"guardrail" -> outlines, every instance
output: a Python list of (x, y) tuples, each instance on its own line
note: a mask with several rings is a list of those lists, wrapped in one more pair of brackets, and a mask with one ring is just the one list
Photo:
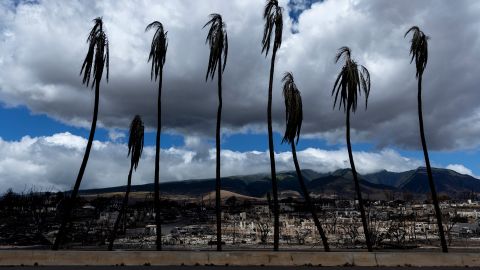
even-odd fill
[(94, 266), (105, 265), (218, 265), (241, 266), (362, 266), (412, 266), (416, 267), (439, 266), (462, 267), (480, 267), (480, 253), (459, 253), (421, 252), (416, 253), (410, 252), (324, 252), (284, 251), (277, 252), (269, 251), (225, 251), (221, 252), (209, 251), (82, 251), (64, 250), (60, 251), (38, 250), (1, 250), (0, 255), (0, 266), (43, 265), (73, 265), (77, 266), (84, 265)]

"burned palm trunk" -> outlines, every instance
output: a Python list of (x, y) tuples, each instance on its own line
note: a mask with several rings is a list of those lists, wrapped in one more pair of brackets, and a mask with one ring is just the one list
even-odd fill
[(418, 78), (418, 113), (420, 130), (420, 134), (426, 167), (428, 179), (432, 197), (439, 234), (441, 243), (442, 251), (446, 253), (448, 250), (447, 244), (443, 227), (442, 220), (442, 213), (440, 208), (434, 181), (428, 153), (424, 131), (423, 119), (422, 104), (422, 99), (421, 95), (422, 91), (422, 74)]
[[(216, 134), (216, 178), (215, 195), (216, 193), (215, 203), (216, 209), (217, 251), (222, 251), (222, 244), (221, 237), (222, 239), (221, 224), (221, 196), (220, 191), (221, 187), (220, 170), (220, 150), (220, 136), (222, 104), (222, 74), (225, 68), (228, 52), (228, 41), (226, 29), (226, 25), (223, 21), (221, 15), (217, 14), (210, 14), (210, 20), (203, 27), (210, 25), (210, 28), (206, 40), (210, 47), (210, 53), (206, 77), (207, 81), (210, 75), (212, 81), (218, 66), (218, 101), (219, 101), (217, 113)], [(223, 58), (223, 65), (222, 62), (222, 56)]]
[(268, 96), (267, 117), (268, 121), (268, 132), (269, 148), (269, 152), (271, 172), (273, 203), (274, 227), (274, 251), (278, 251), (279, 247), (279, 213), (278, 190), (278, 185), (276, 177), (275, 159), (274, 152), (273, 136), (272, 119), (272, 97), (273, 79), (276, 53), (276, 49), (274, 47), (272, 54), (270, 73), (269, 85)]
[(369, 229), (368, 230), (367, 220), (364, 207), (361, 190), (353, 158), (352, 150), (350, 140), (350, 111), (351, 110), (347, 109), (346, 126), (346, 137), (349, 159), (350, 163), (353, 177), (355, 186), (356, 196), (357, 194), (358, 203), (362, 221), (362, 224), (366, 241), (368, 251), (371, 252), (372, 250), (372, 245), (371, 243)]
[(217, 251), (222, 251), (222, 241), (221, 218), (221, 182), (220, 167), (221, 161), (220, 163), (221, 154), (220, 137), (221, 133), (220, 131), (221, 125), (222, 103), (222, 65), (221, 60), (218, 65), (218, 103), (216, 130), (216, 198), (215, 196), (216, 202), (215, 204), (216, 208), (216, 219), (217, 241)]
[(89, 48), (81, 69), (80, 73), (83, 77), (82, 83), (89, 87), (91, 76), (93, 73), (93, 80), (91, 87), (95, 87), (95, 100), (93, 118), (88, 141), (80, 169), (72, 192), (62, 215), (62, 221), (57, 236), (53, 245), (52, 246), (52, 250), (58, 250), (59, 246), (63, 243), (69, 223), (71, 222), (71, 212), (74, 206), (73, 204), (78, 194), (80, 186), (87, 164), (95, 133), (97, 119), (98, 115), (99, 99), (100, 83), (102, 78), (104, 67), (106, 67), (106, 78), (108, 83), (109, 73), (109, 44), (108, 39), (103, 29), (103, 22), (100, 17), (93, 20), (94, 24), (87, 39), (87, 43), (89, 43)]
[(272, 189), (273, 199), (274, 231), (274, 251), (278, 251), (279, 247), (279, 238), (280, 233), (278, 195), (278, 186), (276, 176), (274, 149), (273, 139), (272, 116), (272, 94), (273, 80), (276, 52), (280, 48), (282, 40), (283, 24), (282, 8), (279, 5), (277, 0), (267, 0), (266, 3), (263, 16), (265, 21), (262, 42), (262, 52), (267, 56), (269, 51), (272, 35), (274, 36), (270, 70), (268, 94), (267, 118), (269, 149), (269, 153), (271, 172)]
[(163, 72), (163, 68), (161, 68), (159, 76), (159, 83), (158, 96), (157, 123), (156, 144), (155, 167), (155, 171), (154, 194), (154, 203), (155, 213), (156, 235), (156, 250), (162, 250), (161, 229), (161, 222), (160, 199), (160, 183), (159, 179), (160, 169), (159, 167), (160, 163), (160, 145), (161, 123), (161, 100), (162, 86)]
[(155, 28), (155, 33), (151, 43), (151, 47), (149, 55), (148, 62), (151, 62), (151, 80), (157, 80), (159, 77), (158, 88), (157, 115), (156, 149), (155, 154), (155, 165), (154, 188), (154, 206), (156, 230), (156, 250), (162, 250), (161, 227), (160, 194), (160, 140), (162, 123), (161, 122), (161, 114), (162, 106), (161, 101), (163, 77), (163, 68), (166, 58), (166, 54), (168, 45), (167, 38), (167, 32), (165, 32), (162, 23), (154, 21), (146, 27), (145, 31), (149, 31), (150, 29)]
[(315, 225), (321, 237), (324, 248), (324, 250), (328, 252), (330, 250), (327, 238), (319, 220), (316, 211), (314, 204), (313, 204), (304, 181), (300, 168), (297, 158), (296, 152), (296, 148), (294, 143), (291, 144), (293, 158), (295, 167), (297, 174), (300, 186), (306, 203), (308, 208), (311, 213)]
[(51, 250), (58, 250), (60, 246), (63, 242), (67, 233), (69, 226), (68, 226), (71, 221), (71, 213), (73, 210), (75, 200), (77, 197), (82, 179), (86, 168), (93, 141), (96, 128), (96, 124), (98, 115), (99, 93), (99, 85), (97, 84), (95, 88), (95, 98), (93, 118), (92, 122), (88, 141), (85, 152), (79, 172), (73, 189), (69, 198), (65, 201), (67, 202), (63, 211), (62, 218), (62, 222)]
[(131, 181), (133, 166), (131, 166), (129, 171), (128, 178), (127, 189), (122, 203), (121, 208), (117, 217), (114, 224), (113, 230), (111, 231), (111, 235), (109, 239), (109, 244), (108, 249), (110, 252), (113, 248), (114, 241), (116, 237), (116, 233), (118, 230), (119, 225), (122, 217), (126, 217), (126, 210), (128, 206), (129, 192), (130, 194), (131, 188)]
[(333, 109), (338, 104), (339, 109), (343, 107), (346, 114), (346, 137), (349, 159), (355, 186), (357, 198), (359, 202), (359, 206), (366, 243), (369, 252), (373, 251), (366, 217), (363, 202), (360, 186), (353, 158), (350, 136), (350, 113), (355, 113), (357, 107), (358, 97), (364, 91), (365, 99), (365, 110), (367, 107), (368, 99), (371, 87), (370, 82), (370, 75), (368, 69), (362, 65), (356, 64), (358, 63), (351, 58), (351, 51), (349, 47), (344, 46), (339, 49), (335, 58), (335, 62), (337, 62), (343, 58), (345, 62), (334, 84), (331, 95), (335, 96)]
[(424, 34), (419, 28), (418, 26), (413, 26), (405, 33), (404, 38), (411, 32), (413, 33), (410, 50), (411, 62), (415, 59), (416, 69), (416, 76), (418, 80), (418, 113), (420, 130), (420, 134), (427, 172), (429, 184), (430, 188), (437, 221), (437, 225), (439, 230), (439, 235), (443, 252), (448, 252), (448, 250), (443, 227), (442, 222), (442, 216), (438, 200), (429, 159), (427, 147), (425, 138), (423, 122), (422, 101), (422, 77), (428, 61), (428, 43), (429, 37)]

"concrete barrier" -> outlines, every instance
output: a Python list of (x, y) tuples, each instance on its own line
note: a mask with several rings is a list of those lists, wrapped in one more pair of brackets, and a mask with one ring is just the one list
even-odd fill
[(84, 251), (64, 250), (60, 251), (38, 250), (1, 250), (0, 255), (0, 266), (41, 265), (88, 265), (92, 266), (103, 265), (219, 265), (242, 266), (365, 266), (413, 266), (417, 267), (436, 266), (465, 267), (480, 267), (480, 253), (450, 253), (446, 254), (438, 252), (371, 252), (319, 252), (285, 251), (276, 252), (268, 251), (226, 251), (220, 252), (208, 251)]

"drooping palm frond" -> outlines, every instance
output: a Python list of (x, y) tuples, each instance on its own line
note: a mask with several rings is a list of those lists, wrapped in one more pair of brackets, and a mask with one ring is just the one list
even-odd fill
[(93, 81), (91, 85), (92, 88), (100, 83), (102, 76), (104, 67), (106, 67), (106, 76), (107, 82), (109, 75), (109, 44), (108, 39), (104, 31), (102, 17), (97, 17), (99, 18), (94, 19), (94, 26), (90, 32), (86, 42), (89, 43), (89, 47), (88, 51), (81, 68), (80, 74), (83, 75), (83, 84), (89, 85), (93, 66)]
[(418, 26), (413, 26), (405, 33), (404, 38), (413, 30), (413, 35), (411, 41), (410, 53), (411, 55), (411, 63), (415, 58), (416, 68), (416, 77), (422, 75), (426, 67), (428, 59), (428, 41), (429, 37), (424, 34), (419, 28)]
[(365, 103), (367, 108), (368, 99), (370, 91), (370, 78), (369, 71), (363, 66), (356, 63), (351, 57), (351, 50), (347, 47), (341, 47), (336, 55), (335, 60), (336, 64), (343, 56), (345, 63), (337, 77), (332, 90), (332, 96), (335, 95), (334, 105), (334, 109), (338, 100), (339, 108), (340, 110), (343, 105), (345, 111), (349, 110), (356, 111), (358, 97), (362, 91), (365, 93)]
[(132, 154), (131, 155), (131, 165), (136, 169), (142, 154), (144, 143), (144, 127), (143, 122), (140, 116), (136, 115), (132, 121), (130, 125), (129, 135), (128, 148), (128, 155)]
[(210, 53), (208, 67), (206, 75), (206, 79), (207, 81), (210, 74), (212, 80), (214, 77), (217, 65), (222, 61), (222, 53), (223, 55), (223, 71), (225, 68), (227, 59), (228, 51), (228, 38), (226, 29), (226, 25), (223, 21), (221, 15), (217, 14), (210, 14), (210, 20), (202, 27), (204, 28), (210, 24), (210, 28), (206, 39), (206, 43), (208, 43), (210, 48)]
[(152, 66), (151, 67), (151, 77), (152, 81), (155, 73), (155, 81), (163, 68), (165, 62), (167, 49), (168, 45), (167, 36), (168, 30), (166, 33), (162, 24), (158, 21), (154, 21), (146, 27), (145, 32), (155, 28), (155, 33), (152, 40), (151, 45), (148, 61), (149, 62), (151, 61)]
[(286, 142), (290, 144), (294, 143), (298, 143), (299, 138), (300, 134), (303, 117), (302, 100), (300, 92), (295, 84), (293, 76), (291, 72), (286, 72), (282, 80), (283, 84), (283, 95), (285, 100), (286, 118), (286, 128), (284, 136), (281, 143)]
[(267, 56), (270, 48), (271, 37), (273, 32), (273, 27), (275, 27), (274, 38), (273, 50), (275, 51), (279, 49), (281, 45), (282, 39), (283, 26), (282, 7), (279, 6), (277, 0), (267, 0), (265, 7), (263, 16), (265, 21), (263, 38), (262, 39), (262, 53), (265, 52), (265, 56)]

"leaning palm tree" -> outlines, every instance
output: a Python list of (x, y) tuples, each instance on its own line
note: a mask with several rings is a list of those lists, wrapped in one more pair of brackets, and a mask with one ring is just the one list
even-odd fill
[(110, 236), (108, 250), (113, 250), (113, 245), (120, 222), (122, 216), (126, 216), (126, 209), (128, 205), (128, 201), (129, 195), (131, 188), (131, 181), (132, 173), (133, 169), (137, 169), (139, 161), (141, 157), (143, 149), (144, 143), (144, 127), (143, 122), (140, 116), (136, 115), (132, 121), (130, 125), (128, 147), (128, 152), (127, 156), (131, 156), (131, 163), (127, 183), (127, 188), (121, 207), (120, 211), (117, 217), (112, 231)]
[(272, 189), (273, 197), (274, 229), (274, 251), (278, 251), (279, 245), (279, 215), (278, 192), (275, 164), (272, 122), (272, 95), (273, 79), (275, 63), (276, 51), (280, 48), (282, 40), (283, 22), (282, 13), (282, 9), (278, 4), (278, 0), (267, 0), (263, 16), (265, 21), (263, 38), (262, 41), (262, 53), (265, 52), (265, 57), (267, 56), (270, 48), (272, 33), (274, 33), (274, 38), (270, 70), (267, 113), (268, 129), (269, 151), (271, 171)]
[(167, 39), (167, 32), (165, 32), (162, 24), (158, 21), (154, 21), (146, 27), (145, 31), (149, 31), (150, 29), (155, 28), (155, 33), (152, 40), (148, 61), (151, 61), (151, 80), (159, 78), (157, 109), (157, 122), (156, 145), (155, 165), (154, 194), (155, 224), (156, 222), (156, 250), (162, 250), (161, 235), (161, 220), (160, 209), (159, 186), (159, 173), (160, 151), (161, 116), (161, 98), (163, 75), (163, 68), (165, 61), (168, 44)]
[(345, 63), (337, 77), (332, 90), (332, 96), (335, 95), (334, 104), (334, 109), (338, 100), (338, 108), (341, 109), (342, 105), (346, 114), (346, 138), (350, 164), (354, 180), (355, 188), (359, 205), (364, 232), (368, 251), (372, 251), (372, 246), (365, 213), (360, 186), (354, 162), (353, 157), (350, 139), (350, 112), (355, 113), (357, 106), (358, 97), (361, 93), (363, 91), (365, 95), (365, 104), (367, 109), (368, 98), (370, 90), (370, 76), (368, 70), (362, 65), (358, 65), (351, 57), (351, 50), (347, 47), (341, 47), (338, 52), (335, 58), (336, 64), (343, 57)]
[(98, 113), (100, 87), (100, 83), (102, 78), (104, 67), (106, 67), (106, 78), (108, 83), (109, 67), (109, 44), (107, 36), (104, 31), (102, 18), (99, 17), (93, 20), (94, 25), (89, 34), (86, 42), (89, 43), (89, 48), (81, 69), (80, 74), (83, 75), (83, 82), (88, 88), (92, 74), (93, 72), (93, 77), (91, 87), (95, 87), (95, 96), (93, 118), (88, 141), (82, 163), (73, 189), (63, 211), (62, 222), (52, 248), (53, 250), (57, 250), (64, 239), (66, 234), (67, 225), (70, 223), (71, 213), (84, 173), (88, 160), (95, 132)]
[(320, 235), (324, 246), (324, 251), (330, 251), (327, 238), (321, 225), (304, 181), (297, 158), (295, 145), (298, 144), (303, 117), (302, 100), (301, 95), (294, 81), (292, 73), (286, 72), (282, 80), (283, 84), (283, 95), (285, 100), (286, 116), (286, 128), (282, 142), (282, 143), (286, 142), (291, 145), (292, 154), (294, 163), (300, 186), (308, 208), (309, 208), (315, 224)]
[(411, 32), (413, 32), (413, 36), (411, 42), (410, 52), (411, 56), (411, 63), (415, 58), (416, 70), (416, 77), (418, 80), (418, 114), (420, 130), (420, 134), (427, 172), (433, 202), (439, 231), (442, 249), (443, 252), (448, 252), (446, 239), (444, 233), (442, 222), (442, 214), (439, 205), (435, 185), (432, 174), (426, 142), (423, 123), (422, 103), (422, 99), (421, 95), (422, 91), (422, 81), (423, 73), (427, 64), (428, 58), (428, 41), (429, 37), (424, 34), (419, 28), (418, 26), (413, 26), (405, 33), (405, 37)]
[[(222, 250), (221, 219), (221, 196), (220, 192), (221, 188), (220, 177), (220, 134), (222, 105), (222, 74), (224, 71), (227, 59), (228, 49), (228, 39), (226, 29), (226, 25), (223, 21), (221, 15), (217, 14), (210, 14), (210, 20), (202, 27), (210, 26), (206, 41), (210, 48), (210, 52), (208, 66), (206, 76), (206, 81), (208, 81), (209, 76), (213, 80), (217, 67), (218, 69), (217, 75), (218, 83), (218, 104), (216, 128), (216, 206), (216, 214), (217, 236), (217, 252)], [(223, 57), (223, 64), (222, 61), (222, 55)]]

